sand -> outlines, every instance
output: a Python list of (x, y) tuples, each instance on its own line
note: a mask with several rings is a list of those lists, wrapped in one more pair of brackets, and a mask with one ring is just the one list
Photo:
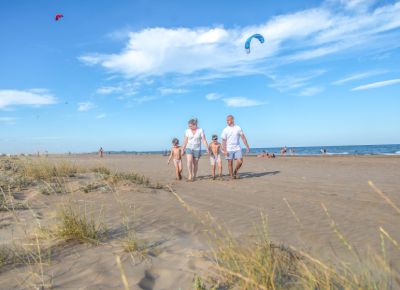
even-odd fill
[[(270, 237), (273, 242), (293, 246), (326, 260), (344, 259), (349, 258), (348, 251), (331, 226), (332, 221), (327, 215), (322, 205), (327, 208), (337, 227), (351, 245), (361, 254), (380, 251), (379, 227), (383, 227), (395, 240), (400, 240), (400, 215), (381, 198), (368, 184), (369, 179), (386, 194), (395, 204), (400, 205), (400, 156), (352, 156), (280, 157), (273, 159), (246, 157), (241, 173), (241, 180), (231, 180), (226, 176), (221, 180), (211, 180), (208, 157), (200, 159), (199, 179), (195, 182), (175, 181), (173, 165), (168, 166), (166, 157), (150, 155), (107, 155), (102, 159), (93, 155), (73, 155), (68, 156), (49, 156), (51, 160), (57, 161), (65, 159), (84, 167), (105, 166), (114, 170), (129, 172), (134, 171), (146, 175), (153, 181), (172, 188), (184, 201), (198, 213), (204, 216), (208, 213), (231, 231), (234, 237), (250, 239), (254, 236), (254, 227), (261, 223), (261, 213), (267, 217)], [(174, 195), (166, 189), (144, 188), (138, 185), (124, 185), (116, 192), (105, 189), (86, 194), (79, 191), (68, 195), (45, 195), (32, 191), (20, 192), (19, 200), (28, 201), (32, 209), (15, 213), (0, 212), (0, 243), (28, 242), (27, 235), (31, 236), (38, 224), (47, 225), (54, 223), (57, 208), (66, 201), (84, 204), (108, 225), (109, 237), (98, 246), (75, 243), (60, 243), (52, 254), (51, 265), (44, 266), (43, 275), (37, 275), (40, 269), (24, 266), (0, 270), (0, 283), (2, 289), (28, 289), (44, 280), (55, 289), (122, 289), (123, 285), (115, 257), (120, 256), (131, 289), (191, 289), (194, 274), (202, 275), (210, 271), (210, 263), (205, 257), (210, 248), (205, 226), (182, 206)], [(146, 242), (149, 248), (145, 258), (131, 256), (123, 251), (121, 244), (126, 228), (123, 221), (127, 216), (139, 239)], [(387, 242), (388, 256), (392, 264), (399, 266), (400, 252)], [(74, 182), (85, 183), (85, 179)], [(122, 212), (128, 212), (125, 218)]]

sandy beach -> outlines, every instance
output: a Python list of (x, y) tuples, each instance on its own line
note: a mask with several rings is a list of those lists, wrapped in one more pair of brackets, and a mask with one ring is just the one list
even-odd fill
[[(60, 243), (52, 250), (51, 263), (40, 269), (41, 276), (31, 265), (3, 267), (0, 273), (0, 284), (3, 289), (31, 289), (38, 279), (52, 285), (52, 289), (122, 289), (123, 285), (116, 257), (121, 257), (123, 267), (130, 289), (192, 289), (194, 275), (206, 275), (213, 272), (206, 254), (211, 250), (206, 227), (198, 217), (211, 215), (217, 223), (227, 228), (235, 238), (250, 240), (254, 237), (254, 228), (261, 224), (261, 215), (267, 216), (269, 237), (274, 243), (288, 245), (316, 256), (325, 261), (346, 260), (353, 259), (335, 231), (336, 228), (360, 255), (379, 252), (381, 247), (380, 226), (389, 233), (394, 240), (400, 240), (400, 216), (377, 192), (367, 184), (371, 181), (396, 204), (400, 206), (400, 156), (351, 156), (279, 157), (273, 160), (253, 157), (246, 157), (240, 180), (231, 180), (226, 176), (221, 180), (211, 180), (208, 157), (201, 158), (198, 181), (192, 182), (174, 180), (173, 166), (168, 166), (166, 157), (151, 155), (107, 155), (102, 159), (94, 155), (71, 155), (67, 156), (50, 156), (49, 161), (58, 163), (65, 160), (84, 168), (105, 167), (118, 172), (137, 172), (149, 178), (157, 187), (143, 187), (139, 185), (123, 184), (115, 191), (100, 186), (88, 193), (79, 190), (89, 177), (82, 177), (68, 183), (70, 194), (50, 195), (41, 194), (33, 189), (14, 191), (14, 199), (29, 204), (29, 210), (0, 211), (0, 240), (2, 244), (30, 243), (35, 240), (38, 226), (50, 226), (55, 221), (57, 208), (67, 202), (82, 204), (107, 226), (107, 238), (97, 246), (71, 242)], [(128, 222), (132, 225), (139, 240), (146, 241), (148, 250), (144, 259), (124, 253), (120, 243)], [(394, 268), (400, 266), (400, 253), (389, 241), (386, 245), (387, 256)], [(182, 205), (182, 201), (197, 213), (192, 213)], [(228, 170), (224, 161), (224, 174)]]

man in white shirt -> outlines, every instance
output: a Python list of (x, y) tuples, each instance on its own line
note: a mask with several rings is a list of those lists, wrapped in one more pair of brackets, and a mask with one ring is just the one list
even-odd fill
[[(229, 175), (230, 173), (231, 178), (235, 179), (239, 177), (238, 172), (243, 163), (242, 150), (240, 144), (240, 138), (241, 138), (246, 147), (246, 152), (248, 153), (250, 152), (250, 148), (248, 144), (247, 140), (241, 128), (234, 124), (234, 117), (231, 115), (227, 115), (227, 127), (223, 130), (222, 135), (222, 147), (228, 161)], [(233, 170), (233, 160), (236, 160), (236, 166), (235, 170)]]

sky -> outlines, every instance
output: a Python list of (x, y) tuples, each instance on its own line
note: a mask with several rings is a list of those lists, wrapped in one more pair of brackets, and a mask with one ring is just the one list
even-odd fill
[[(0, 0), (0, 153), (71, 152), (94, 152), (101, 146), (106, 150), (165, 150), (174, 136), (182, 140), (189, 118), (197, 117), (209, 140), (212, 134), (220, 134), (226, 124), (226, 115), (232, 114), (247, 136), (251, 147), (308, 146), (382, 144), (400, 144), (400, 1), (353, 0), (295, 1), (255, 0), (251, 1), (137, 0), (102, 1), (54, 0)], [(254, 33), (261, 33), (266, 41), (262, 44), (253, 39), (249, 55), (244, 48), (245, 40)], [(53, 19), (58, 12), (65, 16), (58, 22)]]

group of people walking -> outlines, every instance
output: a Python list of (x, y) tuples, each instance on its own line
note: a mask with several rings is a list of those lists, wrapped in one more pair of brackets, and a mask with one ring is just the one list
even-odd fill
[[(239, 126), (235, 125), (234, 118), (232, 115), (228, 115), (226, 120), (227, 122), (227, 127), (223, 130), (221, 135), (222, 143), (219, 143), (217, 135), (212, 135), (212, 140), (209, 145), (203, 129), (199, 128), (197, 119), (192, 119), (188, 121), (188, 128), (185, 132), (184, 141), (182, 147), (179, 145), (179, 141), (176, 137), (172, 141), (172, 145), (171, 152), (168, 159), (168, 165), (172, 159), (175, 167), (176, 177), (178, 180), (182, 180), (182, 158), (185, 153), (186, 155), (188, 174), (188, 181), (193, 181), (197, 178), (198, 165), (201, 154), (201, 146), (203, 142), (206, 149), (206, 154), (210, 156), (210, 161), (212, 172), (212, 178), (216, 179), (216, 167), (218, 167), (218, 171), (219, 177), (222, 177), (222, 159), (221, 155), (225, 155), (225, 158), (228, 162), (228, 168), (230, 177), (233, 179), (240, 178), (238, 173), (243, 163), (242, 149), (240, 145), (240, 138), (246, 147), (247, 152), (249, 152), (250, 148), (246, 138), (242, 130)], [(235, 169), (233, 163), (236, 160)]]

